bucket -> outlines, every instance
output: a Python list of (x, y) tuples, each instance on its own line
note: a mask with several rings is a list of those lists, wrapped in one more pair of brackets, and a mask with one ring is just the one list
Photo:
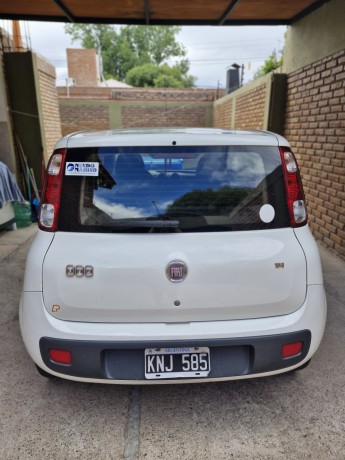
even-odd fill
[(32, 221), (32, 217), (31, 206), (29, 202), (14, 202), (13, 207), (14, 207), (14, 211), (16, 223), (18, 228), (22, 228), (31, 225)]

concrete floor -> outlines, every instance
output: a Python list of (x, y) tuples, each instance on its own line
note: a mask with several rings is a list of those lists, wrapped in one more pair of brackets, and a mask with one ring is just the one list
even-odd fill
[(308, 368), (300, 372), (269, 378), (214, 384), (178, 385), (138, 387), (83, 384), (65, 381), (49, 381), (39, 375), (24, 348), (20, 334), (18, 320), (18, 306), (23, 277), (25, 259), (32, 234), (36, 229), (32, 227), (0, 235), (0, 351), (0, 460), (53, 459), (111, 460), (154, 459), (216, 460), (229, 459), (345, 459), (345, 263), (321, 248), (329, 310), (327, 327), (323, 342)]

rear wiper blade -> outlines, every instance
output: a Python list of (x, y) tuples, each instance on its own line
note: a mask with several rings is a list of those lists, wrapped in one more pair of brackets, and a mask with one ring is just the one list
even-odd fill
[(138, 228), (178, 228), (180, 224), (180, 222), (176, 220), (140, 220), (136, 221), (126, 221), (114, 222), (111, 226), (117, 227)]

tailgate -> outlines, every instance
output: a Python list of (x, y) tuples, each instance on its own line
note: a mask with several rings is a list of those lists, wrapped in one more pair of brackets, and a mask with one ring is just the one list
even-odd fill
[[(300, 308), (304, 301), (306, 293), (306, 262), (304, 254), (291, 228), (273, 230), (209, 233), (125, 234), (98, 234), (57, 232), (45, 258), (43, 269), (43, 296), (47, 311), (60, 319), (85, 322), (185, 322), (258, 318), (288, 314)], [(173, 283), (168, 278), (166, 272), (168, 264), (175, 260), (183, 261), (189, 270), (183, 282)], [(66, 276), (66, 266), (77, 268), (78, 275)]]

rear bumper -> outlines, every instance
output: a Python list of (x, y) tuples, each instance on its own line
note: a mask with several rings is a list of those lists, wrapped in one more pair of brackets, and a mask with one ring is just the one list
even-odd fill
[[(307, 355), (310, 347), (311, 337), (310, 331), (299, 331), (299, 332), (261, 337), (210, 340), (143, 342), (127, 342), (123, 343), (111, 341), (107, 342), (63, 340), (45, 337), (40, 340), (41, 355), (45, 365), (52, 371), (69, 376), (96, 379), (139, 381), (145, 380), (144, 348), (167, 348), (208, 347), (210, 351), (211, 370), (207, 378), (214, 379), (241, 376), (247, 376), (279, 370), (301, 363)], [(68, 350), (73, 357), (71, 365), (59, 364), (51, 360), (49, 353), (50, 349)], [(283, 359), (281, 353), (283, 345), (295, 342), (303, 342), (303, 349), (298, 355)]]
[[(276, 317), (230, 321), (216, 321), (172, 324), (158, 323), (84, 323), (61, 321), (49, 315), (44, 307), (41, 292), (23, 292), (20, 307), (20, 322), (23, 339), (30, 356), (38, 366), (51, 374), (73, 380), (104, 383), (179, 383), (228, 380), (254, 377), (277, 374), (297, 367), (310, 359), (317, 349), (322, 339), (326, 318), (326, 303), (323, 285), (313, 285), (308, 287), (307, 297), (302, 307), (292, 314)], [(168, 346), (205, 346), (210, 348), (211, 358), (211, 371), (207, 378), (195, 379), (144, 380), (144, 348)], [(49, 359), (49, 348), (70, 349), (74, 360), (71, 366), (56, 364)], [(301, 340), (304, 346), (300, 355), (286, 359), (281, 358), (281, 345)]]

